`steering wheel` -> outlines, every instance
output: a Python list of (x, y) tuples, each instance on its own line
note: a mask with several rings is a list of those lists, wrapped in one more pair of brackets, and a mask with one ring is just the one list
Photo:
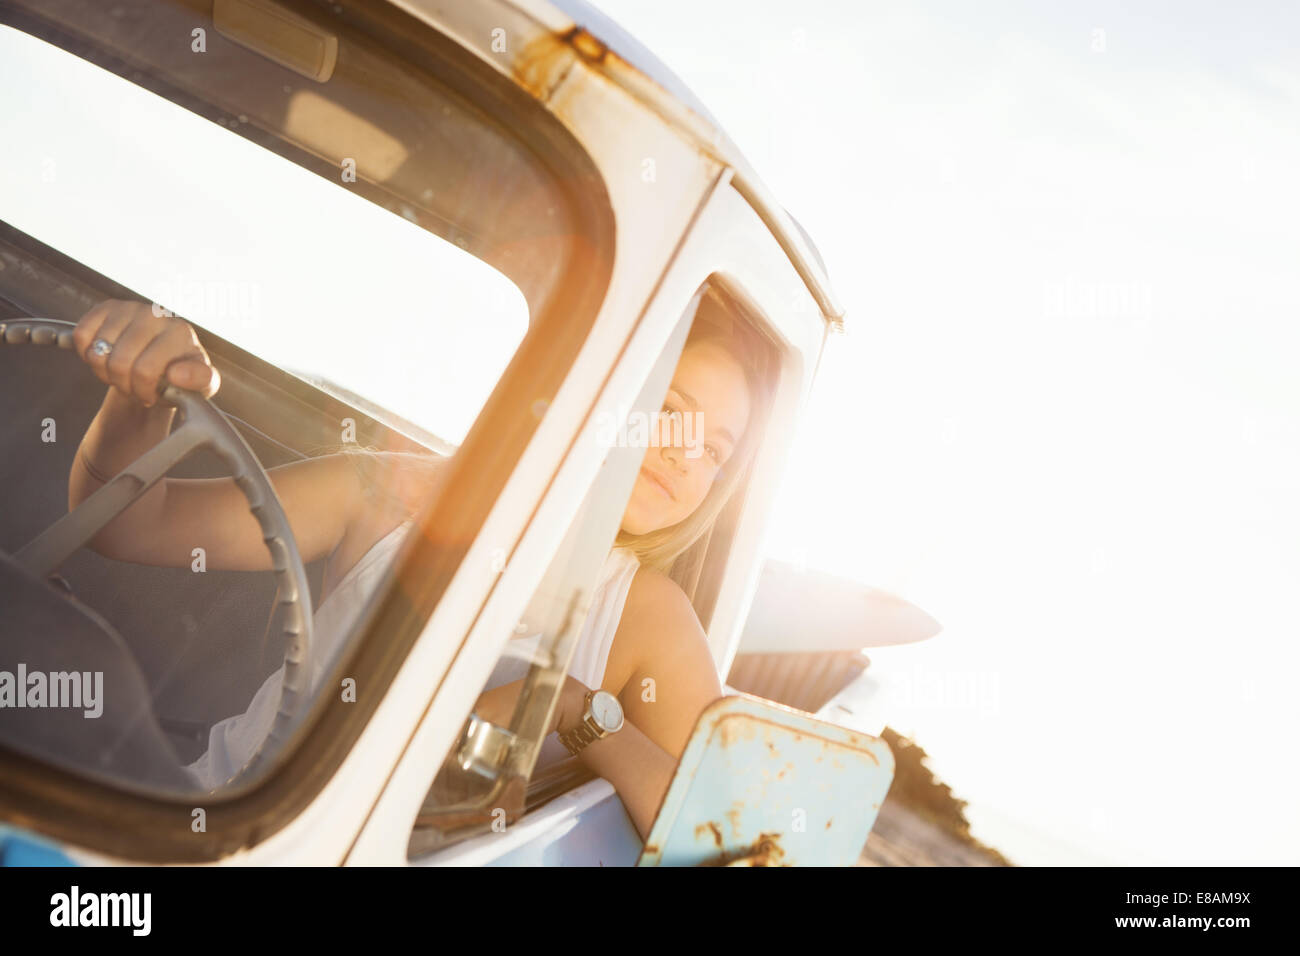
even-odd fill
[[(271, 556), (279, 590), (279, 604), (285, 607), (284, 629), (287, 645), (279, 707), (269, 733), (245, 763), (224, 785), (230, 784), (257, 769), (275, 747), (286, 740), (309, 699), (312, 616), (307, 575), (290, 526), (269, 477), (244, 439), (206, 397), (168, 384), (160, 398), (177, 409), (180, 421), (170, 434), (12, 556), (15, 561), (42, 582), (112, 520), (137, 500), (178, 462), (197, 449), (207, 447), (224, 461), (260, 525)], [(73, 351), (75, 323), (54, 319), (33, 318), (0, 322), (0, 344), (50, 346)]]

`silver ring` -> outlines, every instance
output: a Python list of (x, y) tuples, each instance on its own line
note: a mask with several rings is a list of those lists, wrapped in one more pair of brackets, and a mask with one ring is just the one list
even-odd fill
[(114, 348), (113, 344), (102, 338), (96, 338), (92, 343), (88, 350), (89, 354), (96, 357), (104, 357), (109, 355)]

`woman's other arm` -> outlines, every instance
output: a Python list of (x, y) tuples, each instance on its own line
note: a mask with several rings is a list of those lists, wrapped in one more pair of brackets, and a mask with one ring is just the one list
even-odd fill
[[(723, 694), (705, 636), (687, 597), (675, 583), (665, 576), (642, 570), (634, 577), (606, 667), (604, 689), (618, 696), (625, 713), (625, 725), (616, 733), (588, 744), (579, 754), (580, 761), (595, 774), (613, 784), (643, 841), (648, 835), (700, 712)], [(508, 727), (523, 680), (518, 680), (482, 693), (474, 710), (487, 721)], [(559, 702), (547, 733), (571, 730), (582, 718), (588, 688), (570, 675), (562, 688)]]
[[(594, 773), (609, 781), (616, 789), (643, 840), (647, 838), (701, 711), (724, 694), (706, 638), (689, 600), (675, 582), (661, 574), (642, 569), (636, 573), (627, 599), (606, 670), (606, 689), (618, 696), (626, 717), (622, 730), (591, 743), (580, 752), (580, 760)], [(585, 690), (569, 689), (564, 731), (574, 726), (581, 717)]]
[[(147, 303), (109, 301), (93, 307), (79, 322), (73, 337), (79, 354), (101, 380), (111, 387), (81, 442), (69, 475), (70, 511), (169, 433), (175, 411), (157, 398), (160, 379), (212, 397), (221, 381), (189, 324), (169, 316), (155, 316)], [(231, 478), (160, 480), (88, 543), (96, 551), (114, 559), (158, 566), (185, 566), (193, 560), (193, 548), (204, 548), (206, 566), (212, 569), (267, 570), (272, 560), (244, 496)], [(355, 519), (362, 496), (359, 477), (343, 455), (296, 462), (268, 472), (306, 563), (334, 550)], [(102, 337), (114, 345), (107, 359), (86, 354), (92, 340)]]
[[(642, 839), (646, 838), (679, 762), (635, 725), (625, 714), (625, 725), (611, 736), (590, 743), (580, 752), (579, 759), (588, 769), (614, 786)], [(509, 727), (517, 699), (523, 683), (522, 679), (485, 691), (477, 700), (474, 711), (482, 719), (502, 727)], [(547, 734), (574, 729), (582, 718), (588, 688), (573, 677), (567, 676)]]

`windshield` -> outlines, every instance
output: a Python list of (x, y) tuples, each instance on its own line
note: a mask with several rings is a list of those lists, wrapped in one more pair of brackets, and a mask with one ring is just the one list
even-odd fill
[[(0, 744), (136, 790), (210, 793), (248, 782), (246, 759), (273, 753), (298, 725), (278, 726), (288, 703), (297, 722), (321, 699), (355, 702), (356, 682), (335, 672), (407, 545), (414, 518), (437, 495), (440, 463), (465, 440), (540, 311), (565, 279), (569, 199), (530, 151), (451, 91), (423, 84), (419, 131), (441, 144), (435, 152), (377, 125), (335, 98), (275, 65), (278, 101), (248, 99), (247, 112), (228, 113), (177, 94), (192, 110), (14, 28), (0, 27), (0, 323), (32, 317), (75, 322), (100, 300), (136, 298), (143, 309), (191, 323), (217, 360), (224, 381), (213, 401), (239, 429), (284, 498), (289, 474), (313, 460), (337, 459), (356, 470), (366, 503), (341, 540), (313, 545), (310, 530), (347, 504), (322, 492), (307, 511), (286, 506), (308, 574), (315, 627), (309, 654), (300, 660), (285, 632), (285, 599), (268, 570), (264, 545), (253, 558), (220, 541), (222, 527), (252, 520), (242, 497), (228, 520), (178, 510), (182, 525), (208, 530), (183, 542), (169, 525), (133, 536), (129, 547), (84, 547), (69, 557), (47, 588), (24, 572), (21, 549), (66, 515), (77, 494), (75, 453), (113, 394), (75, 355), (0, 348), (0, 409), (6, 422), (49, 422), (43, 430), (5, 429), (0, 471), (14, 493), (0, 518)], [(202, 451), (168, 473), (166, 501), (200, 500), (229, 469)], [(305, 703), (285, 689), (295, 667), (311, 698)], [(238, 49), (213, 33), (209, 52)], [(182, 774), (152, 772), (164, 755)], [(135, 47), (138, 56), (165, 58), (158, 48)]]
[(459, 445), (529, 325), (527, 302), (512, 281), (458, 246), (350, 192), (348, 164), (329, 181), (149, 91), (11, 28), (0, 28), (0, 62), (6, 75), (0, 94), (6, 136), (0, 212), (8, 223), (256, 355), (315, 384), (353, 394), (418, 425), (449, 445)]

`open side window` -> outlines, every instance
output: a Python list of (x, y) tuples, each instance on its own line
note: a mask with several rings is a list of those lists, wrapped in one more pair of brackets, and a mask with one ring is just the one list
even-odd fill
[[(752, 458), (738, 479), (736, 487), (707, 533), (676, 560), (671, 574), (690, 598), (705, 632), (709, 632), (727, 562), (746, 504), (755, 462)], [(756, 444), (761, 444), (766, 433), (781, 372), (780, 346), (766, 329), (762, 318), (745, 303), (739, 292), (730, 282), (714, 276), (707, 285), (702, 307), (709, 320), (728, 328), (734, 325), (742, 326), (752, 343), (748, 358), (754, 372), (764, 384), (760, 389), (764, 397), (752, 411), (748, 428)]]
[[(749, 322), (718, 287), (709, 282), (698, 289), (634, 403), (599, 442), (609, 451), (574, 520), (484, 688), (484, 692), (518, 681), (522, 689), (507, 726), (494, 726), (472, 714), (432, 784), (412, 832), (407, 855), (411, 860), (475, 835), (504, 826), (593, 777), (578, 758), (569, 756), (555, 735), (545, 736), (567, 672), (593, 688), (602, 686), (616, 694), (623, 690), (604, 683), (604, 664), (623, 603), (613, 593), (630, 585), (629, 568), (616, 557), (618, 536), (647, 448), (636, 436), (638, 422), (654, 422), (661, 413), (688, 336), (699, 323), (715, 323), (725, 330), (732, 322)], [(692, 597), (716, 597), (717, 581), (743, 502), (750, 465), (745, 465), (714, 528), (679, 556), (668, 573)], [(746, 431), (750, 441), (760, 441), (769, 408), (754, 408)], [(762, 374), (770, 378), (775, 370), (774, 353), (760, 345)], [(592, 652), (603, 644), (605, 653)]]

